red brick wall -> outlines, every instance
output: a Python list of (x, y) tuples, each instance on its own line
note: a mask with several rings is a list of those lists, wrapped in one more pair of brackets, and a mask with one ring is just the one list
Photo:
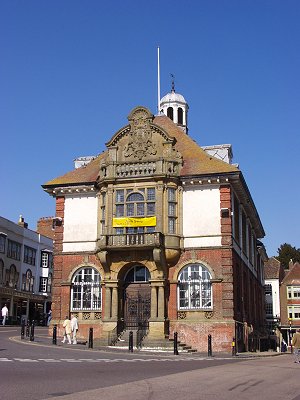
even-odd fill
[(37, 232), (42, 235), (46, 236), (52, 239), (54, 239), (54, 232), (55, 234), (53, 227), (53, 217), (42, 217), (44, 218), (40, 218), (37, 222)]

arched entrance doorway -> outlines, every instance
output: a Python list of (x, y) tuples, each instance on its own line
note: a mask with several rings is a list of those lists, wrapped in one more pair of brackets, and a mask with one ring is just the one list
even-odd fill
[(149, 280), (150, 278), (150, 274), (147, 268), (141, 265), (136, 265), (129, 270), (125, 276), (124, 283), (124, 319), (125, 329), (130, 329), (147, 328), (149, 324), (149, 320), (151, 311), (151, 290)]

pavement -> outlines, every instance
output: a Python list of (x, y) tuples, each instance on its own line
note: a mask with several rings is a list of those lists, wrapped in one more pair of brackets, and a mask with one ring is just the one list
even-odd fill
[[(128, 347), (124, 346), (93, 346), (93, 348), (88, 348), (88, 342), (79, 340), (77, 344), (62, 343), (62, 338), (57, 336), (56, 346), (53, 342), (53, 338), (48, 335), (48, 330), (45, 329), (45, 333), (36, 333), (32, 342), (28, 336), (21, 340), (21, 336), (14, 336), (10, 338), (13, 341), (29, 345), (46, 346), (53, 347), (53, 346), (85, 351), (98, 351), (116, 354), (136, 354), (143, 355), (152, 354), (163, 356), (174, 356), (173, 351), (171, 350), (165, 350), (158, 348), (142, 348), (140, 349), (134, 348), (133, 353), (129, 352)], [(287, 353), (283, 353), (272, 351), (258, 352), (260, 351), (252, 352), (246, 352), (238, 353), (234, 356), (230, 353), (216, 353), (214, 351), (210, 357), (207, 352), (198, 352), (188, 353), (179, 350), (179, 357), (190, 358), (208, 358), (225, 359), (240, 358), (244, 359), (279, 356)], [(37, 328), (43, 328), (42, 326)]]

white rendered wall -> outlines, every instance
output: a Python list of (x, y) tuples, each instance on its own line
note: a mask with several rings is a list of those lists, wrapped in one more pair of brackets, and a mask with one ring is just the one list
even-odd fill
[(272, 285), (272, 294), (273, 312), (273, 316), (277, 318), (280, 318), (280, 305), (279, 286), (279, 279), (266, 279), (265, 281), (265, 285), (270, 284)]
[(83, 195), (79, 196), (65, 197), (64, 226), (63, 252), (89, 251), (94, 250), (97, 237), (97, 199), (96, 195)]
[(184, 247), (204, 247), (221, 246), (221, 231), (220, 208), (220, 195), (219, 186), (196, 186), (192, 188), (185, 188), (183, 192), (183, 225)]

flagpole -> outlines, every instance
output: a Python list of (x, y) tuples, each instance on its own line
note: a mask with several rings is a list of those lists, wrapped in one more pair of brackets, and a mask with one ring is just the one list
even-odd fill
[(158, 100), (157, 105), (158, 115), (160, 112), (160, 49), (158, 46), (157, 51), (157, 67), (158, 65), (157, 74), (157, 90)]

